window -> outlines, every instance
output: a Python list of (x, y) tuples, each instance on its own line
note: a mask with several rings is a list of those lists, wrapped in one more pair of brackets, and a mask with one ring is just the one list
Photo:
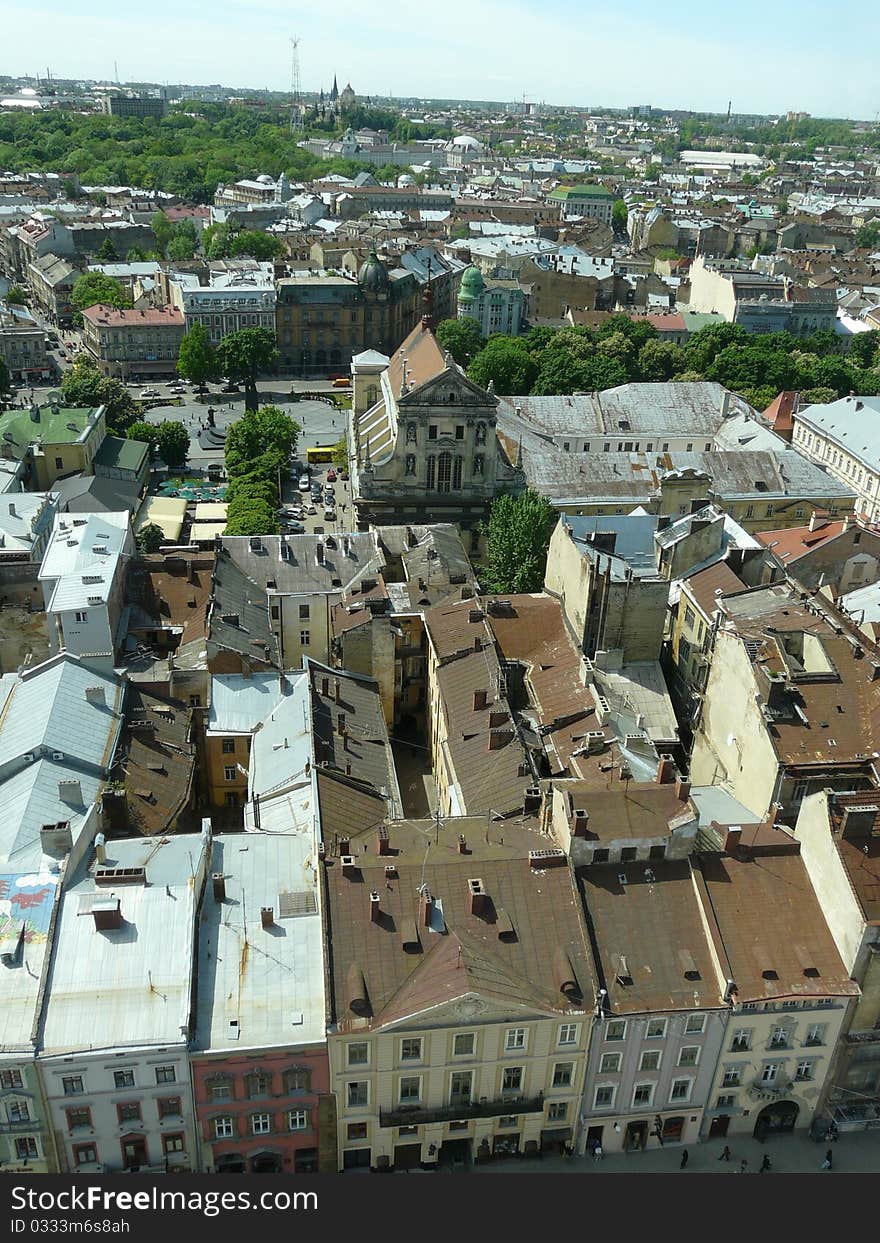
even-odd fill
[(637, 847), (622, 847), (620, 853), (620, 859), (621, 863), (635, 861), (637, 858)]
[(310, 645), (310, 630), (300, 630), (300, 642), (301, 646), (305, 647)]
[(422, 1056), (422, 1042), (421, 1038), (408, 1038), (401, 1041), (401, 1060), (421, 1061)]
[(695, 616), (694, 610), (687, 606), (686, 605), (685, 612), (685, 618), (684, 616), (685, 623), (688, 628), (693, 628), (696, 619)]
[(214, 1135), (215, 1139), (220, 1140), (230, 1138), (234, 1135), (233, 1124), (233, 1120), (231, 1116), (223, 1116), (214, 1119)]
[(688, 1016), (685, 1027), (686, 1034), (701, 1034), (705, 1029), (705, 1022), (706, 1016), (702, 1014)]
[(640, 1070), (653, 1071), (660, 1068), (661, 1054), (659, 1050), (649, 1050), (641, 1053), (640, 1066)]
[(75, 611), (74, 617), (77, 624), (85, 624), (87, 620), (87, 611)]
[(169, 1155), (185, 1151), (184, 1134), (177, 1133), (163, 1135), (162, 1139), (164, 1155)]
[(136, 1101), (132, 1102), (117, 1103), (117, 1110), (118, 1120), (121, 1124), (128, 1122), (142, 1122), (141, 1108), (140, 1103)]
[(288, 1129), (291, 1131), (301, 1131), (309, 1129), (309, 1119), (308, 1112), (304, 1110), (293, 1110), (288, 1112)]
[(788, 1031), (785, 1027), (777, 1026), (772, 1029), (770, 1040), (770, 1044), (771, 1048), (786, 1048), (789, 1044), (789, 1035)]
[(754, 513), (754, 505), (749, 503), (746, 507), (744, 516), (748, 519), (753, 517)]
[(73, 1108), (65, 1110), (69, 1130), (72, 1131), (81, 1128), (90, 1128), (92, 1125), (91, 1112), (89, 1107), (82, 1107), (80, 1108)]
[(348, 1108), (357, 1108), (364, 1107), (368, 1104), (369, 1098), (369, 1084), (365, 1081), (354, 1081), (348, 1083), (346, 1097)]
[(810, 1061), (802, 1061), (797, 1064), (795, 1079), (798, 1081), (807, 1081), (813, 1079), (814, 1069), (814, 1063)]
[(692, 1080), (685, 1078), (673, 1079), (671, 1088), (670, 1097), (670, 1102), (685, 1102), (689, 1100), (691, 1089)]
[(180, 1116), (182, 1113), (180, 1097), (168, 1097), (166, 1098), (158, 1098), (157, 1103), (158, 1115), (160, 1119), (173, 1116)]
[(366, 1121), (348, 1124), (347, 1129), (347, 1139), (350, 1141), (362, 1140), (367, 1138), (367, 1125)]
[(654, 1020), (649, 1020), (647, 1025), (646, 1034), (646, 1039), (665, 1038), (667, 1027), (667, 1020), (663, 1019), (656, 1019)]
[(523, 1050), (526, 1046), (526, 1033), (524, 1028), (515, 1028), (513, 1029), (508, 1029), (505, 1034), (505, 1051)]
[(605, 848), (598, 848), (593, 851), (592, 862), (596, 864), (607, 862), (609, 861), (610, 853), (609, 849)]
[(307, 1092), (310, 1090), (310, 1083), (311, 1073), (310, 1069), (297, 1067), (286, 1071), (284, 1076), (285, 1088), (287, 1094), (293, 1094)]
[(271, 1079), (268, 1073), (259, 1070), (248, 1074), (245, 1078), (245, 1087), (246, 1095), (252, 1098), (268, 1095), (271, 1090)]
[(16, 1137), (15, 1144), (16, 1159), (25, 1161), (29, 1159), (36, 1159), (39, 1155), (37, 1144), (35, 1138), (30, 1136)]
[(699, 1063), (700, 1050), (700, 1046), (683, 1046), (679, 1052), (678, 1063), (679, 1066), (695, 1066)]
[(731, 1046), (731, 1051), (736, 1052), (745, 1052), (749, 1050), (751, 1046), (752, 1029), (735, 1029)]
[(735, 1087), (740, 1085), (741, 1079), (741, 1072), (739, 1067), (733, 1067), (725, 1070), (723, 1077), (722, 1084), (725, 1087)]
[(717, 1096), (715, 1103), (715, 1109), (724, 1109), (733, 1106), (735, 1101), (735, 1094), (725, 1094)]
[(355, 1042), (347, 1045), (347, 1063), (349, 1066), (362, 1065), (367, 1065), (369, 1060), (369, 1046), (367, 1042)]
[(222, 744), (222, 754), (234, 754), (235, 750), (235, 740), (231, 738), (223, 739)]
[(558, 1045), (576, 1044), (578, 1039), (578, 1024), (564, 1024), (560, 1026), (558, 1036)]
[(611, 1020), (606, 1024), (605, 1037), (605, 1041), (616, 1041), (625, 1039), (626, 1029), (626, 1021), (622, 1020)]
[(69, 1095), (82, 1094), (84, 1091), (83, 1076), (68, 1076), (62, 1078), (62, 1085), (64, 1094)]
[(267, 1113), (259, 1113), (251, 1116), (251, 1130), (254, 1135), (267, 1134), (271, 1131), (271, 1115)]
[(224, 777), (227, 782), (231, 782), (236, 780), (237, 770), (235, 766), (224, 766)]
[(173, 1083), (177, 1080), (174, 1066), (164, 1066), (155, 1068), (156, 1084), (162, 1084)]
[(23, 1084), (21, 1073), (19, 1070), (7, 1070), (0, 1072), (0, 1088), (6, 1089), (21, 1088)]
[(310, 614), (310, 606), (307, 604), (299, 604), (299, 620), (309, 620)]
[(75, 1165), (95, 1164), (98, 1159), (96, 1146), (91, 1144), (85, 1144), (83, 1145), (75, 1145), (73, 1149)]
[(616, 1073), (620, 1071), (621, 1053), (606, 1053), (602, 1055), (599, 1069), (601, 1073)]
[(769, 1062), (764, 1064), (761, 1074), (761, 1080), (765, 1083), (772, 1083), (776, 1080), (779, 1068), (779, 1064), (774, 1062)]
[(27, 1102), (22, 1100), (15, 1100), (7, 1103), (7, 1113), (9, 1122), (20, 1122), (30, 1120), (29, 1108)]
[(518, 1092), (522, 1089), (523, 1077), (523, 1067), (508, 1067), (504, 1069), (502, 1077), (502, 1092)]
[(498, 1118), (498, 1129), (515, 1129), (518, 1125), (518, 1115), (505, 1115)]
[(804, 1043), (808, 1046), (818, 1046), (824, 1044), (825, 1025), (812, 1025), (808, 1027), (806, 1037)]
[(436, 425), (429, 425), (428, 432), (428, 440), (437, 440), (438, 436), (438, 429)]
[(635, 1084), (632, 1101), (633, 1107), (648, 1106), (652, 1104), (655, 1084), (651, 1083)]
[(453, 1056), (473, 1056), (475, 1048), (475, 1035), (471, 1033), (456, 1034), (453, 1039)]
[(457, 1104), (470, 1103), (472, 1088), (472, 1072), (453, 1072), (450, 1081), (450, 1104)]
[(421, 1076), (405, 1076), (400, 1079), (399, 1086), (399, 1103), (415, 1102), (420, 1100), (421, 1092)]
[(209, 1091), (210, 1095), (213, 1100), (223, 1100), (232, 1098), (232, 1082), (228, 1079), (218, 1079), (212, 1081), (209, 1085)]
[(63, 469), (63, 458), (59, 457), (55, 457), (55, 469)]
[(567, 1102), (551, 1102), (548, 1106), (548, 1121), (562, 1122), (566, 1120), (568, 1116), (568, 1106)]
[(121, 1089), (133, 1087), (135, 1083), (134, 1076), (134, 1071), (130, 1069), (118, 1070), (114, 1072), (114, 1084), (117, 1089)]
[(463, 425), (455, 425), (455, 440), (464, 440), (465, 429)]
[(553, 1073), (552, 1086), (555, 1088), (570, 1087), (573, 1079), (573, 1063), (569, 1062), (555, 1064)]

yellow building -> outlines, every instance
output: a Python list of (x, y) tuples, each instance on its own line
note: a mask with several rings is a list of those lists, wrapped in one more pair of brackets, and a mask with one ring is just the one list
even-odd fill
[(9, 410), (0, 416), (0, 452), (5, 457), (20, 461), (26, 457), (32, 471), (28, 486), (35, 490), (46, 490), (58, 479), (77, 473), (92, 474), (94, 461), (106, 436), (105, 407), (87, 408), (72, 408), (56, 405), (35, 406), (25, 410)]

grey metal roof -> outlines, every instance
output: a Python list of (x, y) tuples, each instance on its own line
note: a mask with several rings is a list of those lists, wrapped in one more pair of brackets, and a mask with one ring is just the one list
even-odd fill
[(229, 734), (253, 732), (283, 700), (293, 694), (293, 682), (289, 677), (276, 673), (261, 673), (246, 676), (239, 674), (221, 674), (213, 676), (211, 682), (211, 700), (208, 717), (208, 729), (215, 733)]
[[(362, 577), (378, 574), (384, 564), (375, 532), (354, 532), (346, 535), (326, 535), (262, 536), (255, 540), (248, 537), (221, 537), (218, 561), (234, 564), (258, 587), (265, 589), (267, 579), (276, 583), (274, 590), (283, 594), (328, 594), (347, 590)], [(317, 553), (319, 543), (323, 552), (323, 561), (319, 563)], [(281, 555), (282, 545), (289, 554), (286, 558)]]
[[(583, 555), (596, 562), (601, 571), (610, 568), (613, 581), (621, 581), (630, 573), (636, 578), (658, 576), (654, 539), (657, 526), (657, 516), (645, 514), (579, 516), (566, 514), (565, 521), (570, 528), (577, 548)], [(614, 535), (613, 552), (597, 547), (589, 537), (600, 535)]]
[(832, 440), (875, 472), (880, 468), (880, 397), (849, 396), (824, 405), (811, 405), (798, 410), (795, 419)]

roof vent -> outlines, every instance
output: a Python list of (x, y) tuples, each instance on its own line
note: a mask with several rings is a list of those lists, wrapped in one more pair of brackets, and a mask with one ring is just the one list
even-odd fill
[(100, 931), (116, 930), (122, 926), (122, 920), (120, 900), (112, 894), (107, 894), (95, 898), (91, 904), (91, 912), (94, 918), (95, 930)]

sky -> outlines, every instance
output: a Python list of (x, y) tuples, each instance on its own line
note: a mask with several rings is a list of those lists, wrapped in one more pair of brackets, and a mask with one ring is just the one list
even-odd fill
[(880, 5), (874, 0), (853, 0), (839, 7), (824, 0), (744, 0), (722, 6), (710, 0), (631, 0), (625, 5), (567, 0), (444, 0), (437, 6), (407, 0), (334, 0), (320, 7), (276, 0), (216, 0), (200, 20), (177, 0), (157, 0), (127, 10), (116, 0), (35, 0), (28, 5), (0, 0), (0, 73), (41, 75), (114, 80), (116, 62), (120, 81), (180, 82), (280, 90), (289, 89), (291, 77), (290, 35), (299, 36), (302, 90), (328, 89), (336, 73), (341, 89), (348, 80), (359, 95), (382, 95), (540, 102), (560, 105), (626, 107), (637, 104), (715, 112), (754, 113), (805, 111), (815, 115), (874, 120), (880, 112), (880, 78), (876, 60), (880, 36)]

